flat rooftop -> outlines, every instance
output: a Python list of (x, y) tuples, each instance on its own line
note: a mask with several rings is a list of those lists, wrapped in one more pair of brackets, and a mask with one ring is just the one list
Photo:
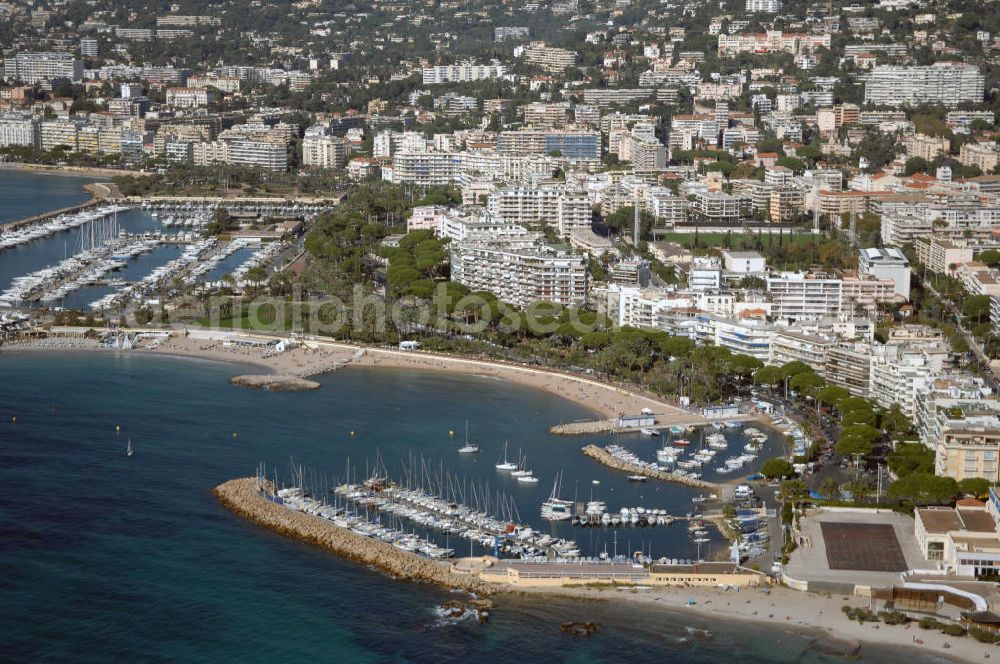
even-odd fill
[[(791, 555), (783, 573), (790, 579), (808, 583), (810, 589), (823, 590), (833, 587), (840, 591), (856, 585), (885, 587), (893, 585), (900, 580), (901, 572), (907, 569), (934, 569), (938, 565), (924, 558), (914, 534), (914, 518), (893, 512), (869, 510), (859, 511), (827, 509), (809, 511), (800, 521), (800, 530), (795, 535), (798, 546)], [(867, 525), (881, 526), (867, 530)], [(827, 532), (831, 541), (827, 543)]]
[(884, 572), (903, 572), (908, 568), (892, 526), (887, 524), (825, 522), (820, 524), (830, 569)]

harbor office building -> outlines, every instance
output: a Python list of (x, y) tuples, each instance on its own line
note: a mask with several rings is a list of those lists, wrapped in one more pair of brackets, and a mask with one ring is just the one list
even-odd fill
[(488, 582), (523, 587), (557, 587), (596, 584), (637, 584), (657, 586), (736, 587), (752, 587), (766, 585), (768, 577), (763, 573), (740, 567), (730, 562), (707, 562), (684, 564), (654, 564), (648, 568), (628, 563), (600, 562), (547, 562), (499, 561), (479, 573), (481, 580)]
[(1000, 574), (1000, 538), (997, 520), (1000, 516), (1000, 501), (994, 489), (990, 489), (989, 501), (985, 504), (975, 499), (963, 499), (958, 501), (955, 508), (945, 507), (926, 507), (915, 510), (914, 534), (923, 555), (943, 573), (965, 578)]

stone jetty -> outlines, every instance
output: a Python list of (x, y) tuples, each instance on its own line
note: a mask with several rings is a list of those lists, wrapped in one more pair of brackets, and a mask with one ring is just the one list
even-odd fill
[(617, 419), (601, 419), (603, 420), (583, 421), (555, 425), (550, 428), (550, 433), (561, 435), (576, 435), (593, 434), (611, 432), (619, 430)]
[(450, 563), (437, 562), (397, 548), (386, 542), (362, 536), (322, 518), (293, 510), (270, 501), (258, 491), (258, 480), (254, 478), (242, 478), (228, 481), (216, 487), (213, 492), (222, 505), (244, 519), (282, 535), (322, 548), (344, 558), (366, 565), (370, 565), (384, 572), (399, 578), (433, 583), (445, 588), (461, 590), (479, 595), (493, 594), (502, 588), (481, 580), (475, 575), (456, 573)]
[[(580, 435), (613, 432), (624, 433), (641, 431), (641, 427), (620, 427), (618, 419), (598, 419), (600, 420), (581, 421), (555, 425), (550, 428), (551, 433), (561, 435)], [(696, 413), (682, 412), (666, 413), (655, 415), (654, 427), (682, 426), (705, 426), (710, 423), (705, 417)], [(737, 418), (725, 418), (723, 419), (744, 420), (746, 416), (741, 416)]]
[(232, 377), (229, 381), (233, 384), (248, 387), (277, 391), (303, 391), (319, 389), (322, 385), (315, 381), (309, 380), (296, 376), (276, 374), (277, 375), (241, 375)]
[(92, 198), (80, 204), (70, 206), (45, 212), (0, 225), (0, 231), (7, 232), (29, 225), (46, 221), (65, 214), (73, 214), (95, 206), (103, 202), (102, 198), (93, 195)]
[(629, 463), (615, 457), (602, 448), (595, 445), (588, 445), (581, 449), (583, 454), (598, 461), (604, 465), (613, 469), (633, 474), (708, 490), (718, 493), (722, 491), (722, 485), (673, 473), (654, 469)]

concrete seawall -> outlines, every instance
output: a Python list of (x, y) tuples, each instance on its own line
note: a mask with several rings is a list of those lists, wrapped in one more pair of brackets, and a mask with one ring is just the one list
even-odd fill
[(65, 214), (73, 214), (97, 205), (104, 201), (100, 197), (94, 196), (86, 202), (76, 205), (49, 211), (4, 224), (0, 226), (0, 230), (7, 231), (11, 231), (24, 226), (45, 221), (59, 216)]
[(324, 549), (344, 558), (376, 568), (391, 575), (405, 579), (430, 582), (445, 588), (462, 590), (480, 595), (491, 594), (500, 589), (496, 586), (485, 582), (475, 576), (453, 573), (451, 563), (440, 563), (397, 548), (385, 542), (360, 535), (332, 523), (322, 518), (289, 509), (268, 500), (258, 492), (256, 478), (243, 478), (228, 481), (216, 487), (213, 492), (224, 507), (246, 520), (287, 537), (293, 538)]
[(588, 445), (581, 449), (584, 455), (594, 459), (610, 468), (633, 474), (685, 485), (695, 488), (706, 489), (718, 493), (723, 489), (721, 485), (703, 480), (687, 477), (664, 471), (660, 471), (628, 463), (613, 456), (605, 450), (595, 445)]

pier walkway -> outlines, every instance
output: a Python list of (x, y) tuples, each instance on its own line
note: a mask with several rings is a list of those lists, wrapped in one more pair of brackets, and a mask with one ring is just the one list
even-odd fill
[(723, 490), (723, 485), (666, 471), (658, 470), (645, 466), (628, 463), (615, 457), (605, 450), (595, 445), (588, 445), (581, 449), (584, 455), (594, 459), (606, 466), (613, 469), (661, 480), (681, 484), (692, 487), (710, 490), (718, 494)]

